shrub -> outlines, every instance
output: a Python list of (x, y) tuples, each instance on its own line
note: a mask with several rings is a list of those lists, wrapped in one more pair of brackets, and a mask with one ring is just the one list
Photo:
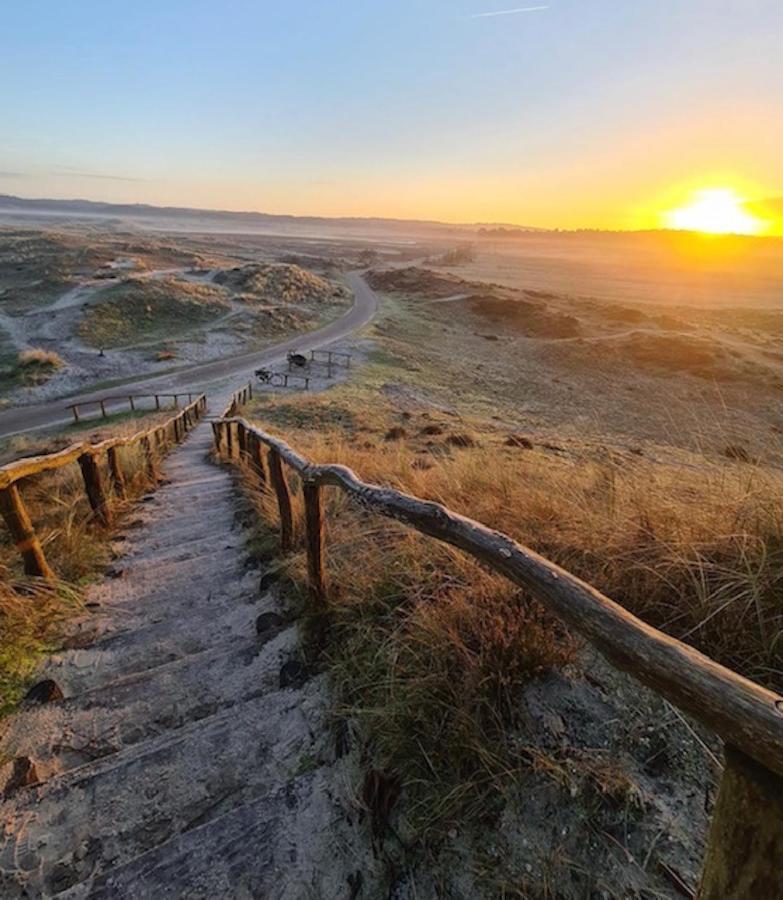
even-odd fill
[(17, 359), (17, 374), (23, 383), (34, 385), (43, 383), (49, 379), (55, 371), (63, 367), (63, 362), (60, 356), (54, 351), (49, 351), (39, 348), (31, 348), (19, 352)]

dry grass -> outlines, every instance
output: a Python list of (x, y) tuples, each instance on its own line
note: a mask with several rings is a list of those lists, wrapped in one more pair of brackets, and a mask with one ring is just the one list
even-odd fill
[[(349, 464), (366, 480), (391, 485), (446, 505), (509, 534), (592, 583), (642, 617), (749, 676), (780, 690), (783, 686), (783, 479), (777, 471), (744, 464), (706, 462), (699, 469), (655, 464), (638, 457), (596, 459), (507, 443), (507, 432), (435, 419), (430, 413), (403, 414), (404, 433), (392, 442), (384, 438), (401, 417), (378, 402), (351, 405), (337, 390), (326, 397), (271, 403), (257, 409), (258, 418), (314, 461)], [(379, 768), (399, 774), (406, 790), (406, 813), (417, 834), (433, 834), (454, 818), (488, 810), (508, 779), (519, 776), (519, 746), (511, 746), (518, 723), (520, 690), (529, 679), (575, 660), (575, 643), (537, 602), (458, 552), (353, 506), (339, 491), (327, 491), (326, 502), (330, 634), (326, 651), (348, 715), (366, 723)], [(305, 583), (305, 559), (300, 551), (283, 564), (296, 585)], [(265, 517), (276, 522), (274, 499), (267, 495), (256, 500)], [(301, 497), (295, 497), (295, 516), (301, 522)]]
[(35, 385), (43, 383), (49, 379), (53, 373), (64, 365), (60, 356), (56, 352), (37, 348), (31, 348), (19, 352), (17, 359), (16, 374), (21, 382), (28, 385)]
[[(22, 576), (20, 558), (5, 529), (0, 530), (0, 691), (0, 716), (10, 711), (22, 695), (43, 657), (56, 648), (72, 615), (81, 609), (82, 588), (105, 567), (109, 560), (110, 531), (94, 522), (85, 494), (80, 470), (75, 463), (52, 472), (25, 480), (21, 486), (21, 492), (48, 561), (58, 577), (58, 583), (52, 587)], [(120, 453), (128, 490), (128, 501), (113, 501), (114, 516), (119, 518), (133, 499), (149, 489), (141, 454), (137, 448), (123, 448)], [(105, 461), (102, 470), (104, 484), (109, 485)]]
[(3, 638), (0, 644), (0, 717), (11, 711), (23, 695), (25, 688), (34, 675), (41, 658), (47, 653), (56, 649), (58, 640), (69, 617), (81, 608), (81, 599), (78, 593), (63, 583), (54, 590), (44, 585), (9, 580), (7, 572), (3, 572), (3, 579), (0, 583), (0, 620)]

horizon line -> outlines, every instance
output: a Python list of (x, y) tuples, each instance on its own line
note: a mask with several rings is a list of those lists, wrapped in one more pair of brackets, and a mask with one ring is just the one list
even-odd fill
[(579, 233), (629, 234), (700, 234), (711, 238), (734, 237), (761, 239), (783, 239), (783, 234), (758, 234), (752, 235), (728, 233), (707, 235), (703, 232), (661, 227), (657, 228), (625, 228), (592, 226), (540, 226), (507, 222), (473, 222), (393, 217), (378, 215), (356, 216), (330, 216), (306, 214), (276, 213), (245, 209), (239, 210), (209, 207), (164, 206), (143, 202), (117, 202), (75, 197), (70, 198), (28, 197), (0, 192), (0, 216), (7, 207), (2, 207), (2, 201), (17, 201), (23, 204), (60, 204), (85, 204), (90, 206), (140, 209), (162, 213), (169, 212), (248, 217), (255, 216), (273, 219), (285, 219), (328, 222), (380, 222), (434, 226), (459, 229), (505, 229), (522, 233), (574, 234)]

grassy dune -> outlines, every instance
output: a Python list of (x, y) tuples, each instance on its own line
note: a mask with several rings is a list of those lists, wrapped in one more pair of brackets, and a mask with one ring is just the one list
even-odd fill
[(82, 340), (94, 347), (113, 348), (145, 341), (164, 339), (182, 334), (195, 327), (206, 325), (228, 312), (229, 308), (222, 291), (209, 285), (194, 284), (174, 278), (156, 280), (142, 280), (132, 279), (101, 292), (98, 301), (90, 305), (78, 326), (78, 333)]
[[(333, 388), (327, 395), (259, 401), (247, 413), (315, 461), (347, 464), (367, 481), (391, 485), (448, 506), (507, 533), (590, 582), (641, 617), (777, 691), (783, 689), (783, 478), (778, 471), (743, 462), (706, 462), (701, 469), (655, 463), (634, 454), (595, 456), (532, 440), (483, 421), (425, 409), (406, 411), (369, 389), (350, 385)], [(403, 839), (437, 847), (460, 823), (492, 820), (511, 804), (532, 773), (544, 773), (566, 789), (566, 814), (605, 831), (607, 817), (637, 822), (649, 802), (624, 760), (623, 739), (613, 751), (594, 749), (557, 751), (531, 737), (523, 695), (528, 685), (548, 683), (558, 670), (579, 682), (590, 655), (536, 600), (456, 551), (352, 505), (336, 490), (325, 491), (327, 564), (330, 586), (325, 657), (341, 698), (341, 714), (360, 724), (376, 771), (385, 773), (389, 804), (405, 791)], [(258, 539), (260, 556), (275, 555), (276, 504), (272, 495), (247, 492), (262, 525)], [(301, 549), (279, 564), (305, 609), (306, 559)], [(640, 714), (620, 705), (620, 716), (645, 722), (673, 715), (665, 704)], [(669, 735), (663, 745), (669, 758), (693, 740)], [(707, 770), (703, 760), (679, 764), (703, 779)], [(302, 499), (294, 476), (296, 521), (302, 523)]]

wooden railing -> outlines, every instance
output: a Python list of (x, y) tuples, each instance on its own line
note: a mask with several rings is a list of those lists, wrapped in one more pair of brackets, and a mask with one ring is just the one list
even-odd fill
[(66, 406), (65, 408), (71, 411), (75, 422), (80, 422), (80, 410), (84, 407), (96, 406), (100, 409), (101, 417), (105, 419), (108, 415), (106, 404), (113, 403), (128, 402), (130, 411), (136, 411), (136, 401), (147, 400), (154, 400), (156, 410), (161, 410), (161, 399), (171, 400), (174, 408), (179, 408), (180, 398), (189, 404), (193, 402), (194, 394), (190, 392), (146, 394), (109, 395), (91, 400), (83, 400)]
[[(323, 530), (322, 488), (335, 485), (363, 507), (402, 522), (423, 533), (459, 548), (534, 595), (573, 629), (592, 643), (615, 667), (626, 672), (720, 736), (726, 744), (725, 766), (712, 822), (700, 894), (704, 900), (783, 896), (783, 874), (779, 865), (783, 849), (783, 698), (721, 665), (686, 644), (650, 626), (588, 584), (509, 537), (442, 506), (390, 488), (363, 482), (351, 469), (340, 465), (314, 465), (285, 443), (237, 415), (243, 393), (237, 393), (221, 418), (212, 422), (216, 452), (220, 458), (250, 466), (263, 490), (272, 486), (279, 508), (281, 549), (286, 552), (293, 548), (292, 502), (283, 462), (300, 476), (303, 487), (309, 592), (316, 609), (324, 610), (327, 587)], [(267, 447), (266, 461), (261, 447)]]
[(0, 513), (21, 555), (25, 574), (51, 579), (55, 577), (47, 562), (21, 494), (19, 484), (21, 480), (60, 468), (74, 462), (78, 462), (83, 478), (86, 495), (96, 520), (103, 525), (109, 525), (111, 517), (109, 497), (103, 483), (99, 461), (102, 454), (106, 454), (110, 484), (114, 495), (121, 498), (125, 496), (125, 482), (118, 451), (124, 447), (141, 446), (147, 474), (153, 481), (157, 481), (157, 458), (171, 445), (181, 442), (206, 411), (206, 396), (202, 394), (164, 422), (126, 437), (115, 437), (96, 443), (76, 443), (59, 452), (17, 460), (0, 468)]

